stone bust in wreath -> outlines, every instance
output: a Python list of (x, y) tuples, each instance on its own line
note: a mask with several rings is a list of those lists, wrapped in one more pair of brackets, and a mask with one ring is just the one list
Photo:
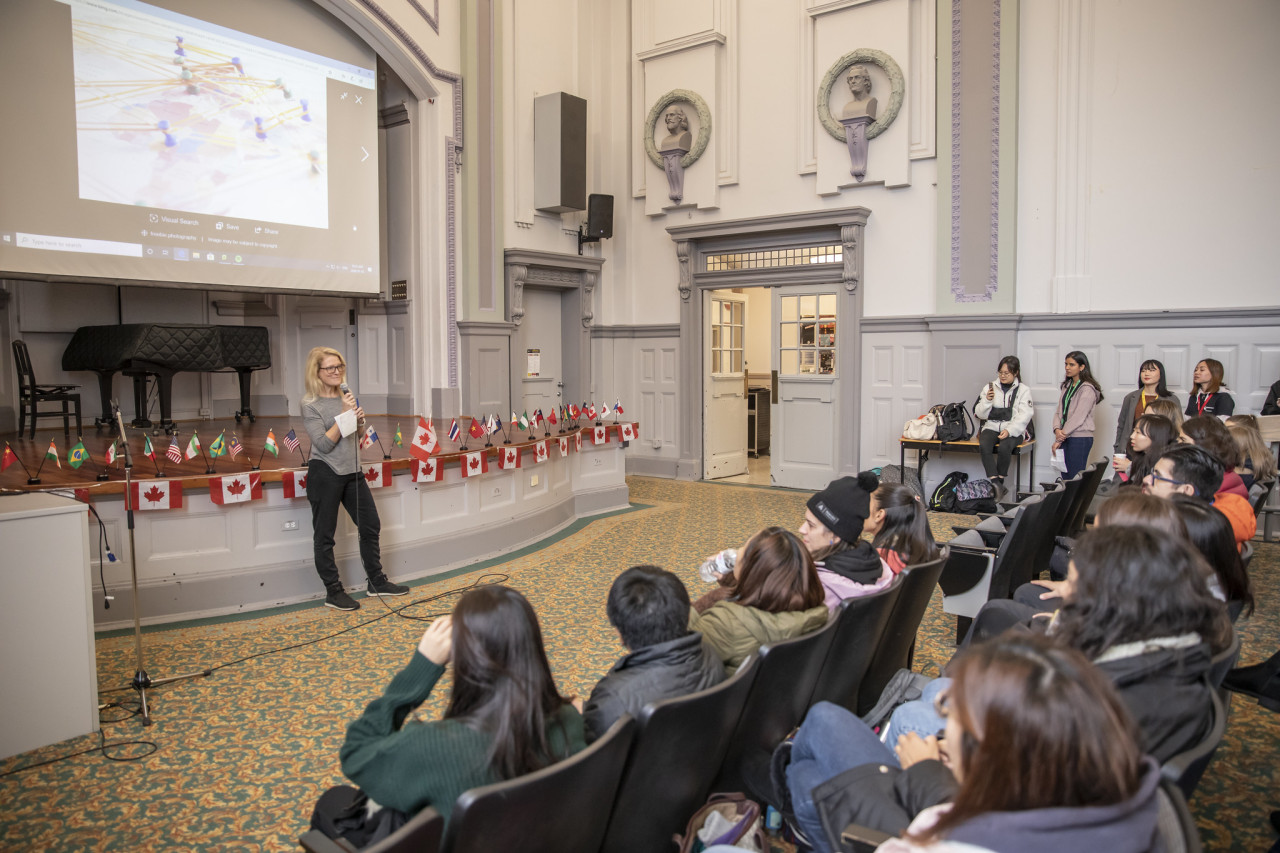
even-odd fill
[[(663, 169), (668, 181), (669, 199), (677, 205), (683, 201), (684, 189), (684, 170), (693, 164), (707, 148), (711, 130), (711, 114), (706, 102), (693, 91), (677, 89), (664, 94), (651, 108), (646, 124), (645, 149), (650, 160)], [(697, 116), (695, 135), (690, 118), (691, 112)]]
[[(879, 135), (895, 120), (903, 102), (905, 86), (901, 69), (889, 55), (879, 50), (859, 48), (844, 55), (827, 70), (817, 94), (817, 105), (820, 122), (830, 135), (846, 144), (850, 159), (850, 173), (859, 183), (866, 177), (869, 141)], [(872, 95), (872, 65), (888, 77), (890, 92), (888, 105), (881, 114), (877, 98)], [(852, 98), (844, 104), (839, 119), (832, 115), (830, 104), (835, 86), (843, 78)]]

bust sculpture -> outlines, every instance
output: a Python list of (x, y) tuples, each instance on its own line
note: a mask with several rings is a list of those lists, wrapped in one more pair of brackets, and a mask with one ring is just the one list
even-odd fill
[(855, 64), (848, 69), (846, 80), (853, 98), (844, 106), (840, 122), (844, 126), (851, 165), (851, 173), (858, 181), (862, 181), (866, 175), (867, 153), (866, 129), (877, 117), (877, 99), (871, 96), (872, 85), (870, 76), (865, 65)]
[(659, 146), (659, 150), (669, 185), (669, 199), (678, 205), (683, 199), (683, 175), (684, 169), (681, 162), (692, 146), (692, 135), (689, 129), (689, 123), (683, 108), (677, 105), (673, 105), (664, 112), (663, 120), (668, 132)]

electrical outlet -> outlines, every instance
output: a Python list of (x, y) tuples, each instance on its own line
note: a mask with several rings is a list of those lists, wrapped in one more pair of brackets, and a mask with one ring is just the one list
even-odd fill
[(295, 520), (288, 520), (284, 522), (282, 528), (285, 531), (292, 531), (298, 529), (298, 522)]
[(500, 497), (501, 491), (500, 487), (494, 486), (491, 491), (491, 497), (496, 498)]
[(540, 481), (540, 477), (536, 474), (532, 474), (530, 478), (530, 487), (537, 487)]
[(207, 408), (200, 408), (198, 411), (199, 417), (207, 419), (211, 418), (211, 409)]
[(602, 459), (598, 455), (592, 458), (592, 463), (593, 467), (600, 467), (602, 464)]

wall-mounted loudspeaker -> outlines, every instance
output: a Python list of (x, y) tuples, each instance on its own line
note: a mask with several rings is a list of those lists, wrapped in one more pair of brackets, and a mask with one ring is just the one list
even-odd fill
[(586, 193), (587, 101), (562, 91), (534, 98), (534, 208), (545, 213), (563, 213), (583, 210)]
[(590, 194), (588, 198), (588, 214), (586, 228), (586, 237), (597, 239), (606, 239), (613, 237), (613, 207), (614, 199), (612, 195), (598, 194)]

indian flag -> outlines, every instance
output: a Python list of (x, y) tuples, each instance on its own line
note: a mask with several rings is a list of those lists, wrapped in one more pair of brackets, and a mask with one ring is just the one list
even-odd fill
[(273, 431), (269, 429), (269, 431), (265, 441), (264, 448), (265, 452), (270, 452), (273, 456), (278, 458), (278, 446)]
[(46, 459), (50, 459), (54, 460), (60, 470), (61, 466), (60, 458), (55, 443), (52, 439), (46, 452)]

